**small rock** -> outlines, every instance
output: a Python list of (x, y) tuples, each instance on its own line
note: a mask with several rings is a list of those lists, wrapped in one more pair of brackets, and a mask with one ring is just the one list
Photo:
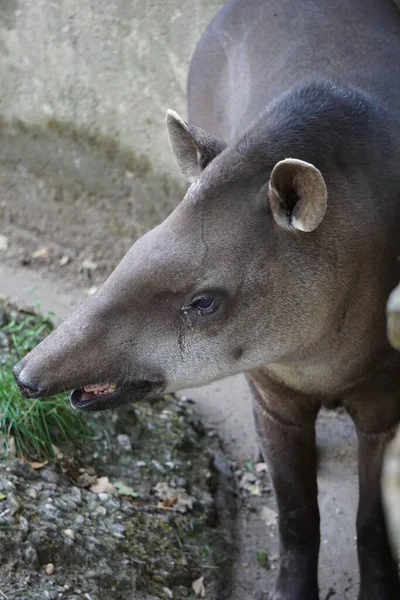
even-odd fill
[(27, 544), (23, 551), (23, 555), (24, 561), (26, 565), (32, 568), (36, 568), (38, 566), (39, 562), (38, 556), (36, 551), (34, 547), (29, 544)]
[(86, 488), (96, 483), (97, 479), (97, 477), (96, 476), (92, 476), (87, 472), (85, 471), (79, 475), (76, 481), (76, 486), (79, 486), (79, 488)]
[(97, 286), (93, 286), (91, 287), (86, 289), (85, 292), (88, 296), (92, 296), (93, 295), (97, 292), (98, 288)]
[(20, 503), (18, 499), (14, 493), (13, 492), (9, 492), (7, 495), (8, 502), (14, 511), (14, 512), (19, 510), (20, 508)]
[(277, 512), (270, 508), (266, 506), (263, 506), (261, 510), (261, 518), (269, 528), (276, 525), (278, 520), (278, 516)]
[(101, 516), (103, 517), (107, 515), (107, 509), (103, 506), (102, 505), (97, 507), (96, 508), (93, 512), (94, 515), (97, 516)]
[(168, 597), (169, 598), (173, 599), (173, 593), (171, 589), (167, 587), (163, 587), (163, 590), (164, 592)]
[(100, 501), (105, 502), (107, 502), (109, 499), (109, 494), (108, 494), (104, 492), (100, 492), (98, 495)]
[(71, 488), (70, 494), (71, 498), (77, 505), (81, 505), (82, 501), (82, 494), (81, 490), (77, 487), (75, 487), (75, 486)]
[(71, 262), (71, 258), (67, 255), (63, 255), (59, 262), (60, 267), (61, 266), (64, 266)]
[(48, 247), (43, 247), (35, 251), (31, 255), (33, 259), (45, 260), (50, 258), (52, 253), (50, 248)]
[(153, 465), (159, 472), (164, 473), (165, 473), (165, 469), (157, 460), (153, 459), (151, 461)]
[(55, 567), (52, 563), (48, 563), (45, 567), (45, 573), (49, 576), (53, 575), (55, 571)]
[(48, 483), (52, 483), (58, 485), (60, 481), (60, 477), (59, 476), (54, 470), (50, 468), (47, 468), (40, 471), (43, 480), (47, 482)]
[(83, 271), (87, 271), (91, 272), (97, 270), (98, 266), (98, 264), (93, 261), (89, 259), (86, 259), (82, 262), (80, 270)]
[(83, 525), (85, 521), (85, 519), (83, 515), (78, 514), (75, 518), (75, 525), (79, 527)]
[(8, 247), (8, 239), (6, 236), (2, 235), (0, 235), (0, 251), (3, 252), (7, 251)]
[(36, 500), (38, 495), (37, 491), (33, 488), (29, 487), (31, 488), (27, 488), (26, 493), (31, 499)]
[(64, 536), (65, 536), (70, 539), (73, 540), (75, 539), (75, 532), (71, 529), (65, 529), (63, 532)]
[(28, 538), (31, 544), (36, 548), (40, 547), (42, 540), (41, 541), (41, 536), (39, 531), (34, 531), (29, 534)]
[(123, 434), (121, 434), (117, 436), (117, 440), (120, 445), (125, 451), (130, 452), (132, 451), (132, 447), (130, 439), (127, 435)]
[(192, 589), (195, 594), (196, 597), (205, 597), (204, 577), (200, 577), (200, 578), (192, 582)]

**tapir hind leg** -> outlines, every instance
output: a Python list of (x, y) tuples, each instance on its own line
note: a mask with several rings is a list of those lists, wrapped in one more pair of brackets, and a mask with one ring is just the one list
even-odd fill
[(267, 388), (250, 375), (249, 379), (254, 395), (254, 409), (256, 426), (264, 456), (269, 468), (276, 495), (279, 515), (280, 555), (280, 566), (275, 588), (270, 596), (271, 600), (318, 600), (318, 559), (320, 540), (320, 521), (317, 497), (317, 458), (315, 435), (315, 423), (320, 405), (314, 400), (272, 387)]

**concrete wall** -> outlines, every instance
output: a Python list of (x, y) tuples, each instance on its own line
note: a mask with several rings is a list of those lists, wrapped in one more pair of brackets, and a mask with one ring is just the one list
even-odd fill
[(3, 0), (0, 4), (0, 117), (7, 121), (18, 119), (28, 124), (45, 124), (51, 119), (115, 139), (123, 146), (132, 148), (139, 155), (148, 155), (154, 168), (164, 170), (175, 169), (164, 132), (164, 115), (168, 106), (185, 113), (185, 91), (188, 62), (202, 31), (224, 1), (221, 0)]

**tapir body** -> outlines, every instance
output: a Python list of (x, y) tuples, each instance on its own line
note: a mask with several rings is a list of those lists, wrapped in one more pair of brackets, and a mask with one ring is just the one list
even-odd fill
[(400, 16), (391, 0), (303, 0), (232, 0), (225, 5), (204, 33), (191, 63), (188, 86), (188, 124), (170, 110), (167, 115), (167, 127), (178, 167), (191, 184), (182, 203), (161, 225), (137, 241), (97, 294), (14, 368), (16, 378), (24, 395), (38, 397), (77, 387), (70, 397), (73, 407), (89, 410), (111, 409), (133, 399), (205, 383), (237, 372), (246, 372), (253, 394), (257, 429), (276, 492), (279, 514), (281, 563), (271, 600), (318, 600), (319, 513), (317, 500), (315, 422), (320, 406), (344, 405), (354, 420), (359, 440), (360, 501), (357, 519), (357, 540), (360, 570), (360, 600), (394, 600), (400, 597), (400, 586), (396, 564), (390, 553), (380, 495), (381, 455), (400, 420), (400, 355), (390, 348), (386, 337), (385, 308), (388, 295), (400, 278), (400, 44)]

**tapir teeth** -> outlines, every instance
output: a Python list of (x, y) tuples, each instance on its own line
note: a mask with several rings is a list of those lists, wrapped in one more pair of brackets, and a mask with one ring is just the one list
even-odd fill
[(95, 394), (95, 395), (112, 393), (116, 388), (117, 386), (114, 384), (97, 384), (93, 385), (87, 385), (83, 387), (83, 390), (88, 393), (91, 392)]

